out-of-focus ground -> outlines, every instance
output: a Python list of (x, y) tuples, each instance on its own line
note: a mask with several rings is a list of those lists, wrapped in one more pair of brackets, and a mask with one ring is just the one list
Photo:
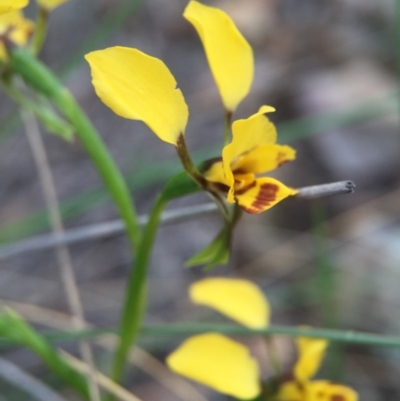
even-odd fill
[[(291, 142), (298, 152), (297, 160), (282, 167), (276, 175), (288, 185), (296, 187), (348, 179), (357, 183), (357, 193), (324, 199), (317, 202), (287, 201), (259, 216), (245, 216), (237, 228), (231, 260), (228, 267), (218, 267), (207, 275), (230, 275), (252, 279), (264, 289), (272, 305), (273, 323), (278, 324), (341, 328), (396, 335), (400, 334), (400, 263), (399, 116), (395, 111), (337, 128), (335, 118), (328, 126), (310, 127), (310, 134)], [(367, 0), (227, 0), (207, 2), (227, 11), (254, 48), (256, 74), (251, 93), (240, 106), (234, 118), (247, 117), (263, 104), (274, 105), (278, 111), (270, 117), (278, 124), (304, 117), (339, 111), (349, 112), (369, 101), (386, 104), (398, 85), (395, 49), (395, 1)], [(186, 140), (197, 161), (215, 156), (222, 140), (222, 106), (198, 38), (192, 26), (181, 16), (187, 1), (144, 0), (121, 27), (104, 38), (96, 48), (118, 45), (136, 47), (163, 60), (169, 66), (185, 96), (191, 111)], [(161, 142), (141, 123), (122, 119), (105, 107), (94, 94), (87, 64), (83, 60), (68, 70), (65, 82), (99, 130), (122, 171), (129, 177), (138, 211), (146, 214), (160, 185), (179, 167), (173, 147)], [(220, 217), (212, 216), (161, 228), (151, 263), (147, 322), (218, 320), (216, 314), (190, 304), (187, 298), (187, 284), (205, 275), (199, 269), (184, 269), (184, 262), (211, 240), (220, 226)], [(24, 131), (18, 124), (12, 131), (4, 126), (0, 133), (0, 238), (3, 244), (50, 231), (39, 213), (44, 207), (43, 197)], [(102, 327), (116, 326), (131, 259), (126, 237), (120, 236), (85, 242), (70, 247), (88, 322)], [(67, 210), (65, 228), (75, 228), (91, 223), (108, 221), (117, 217), (115, 209), (101, 190), (101, 182), (78, 141), (70, 144), (45, 133), (44, 138), (61, 203)], [(53, 250), (22, 254), (2, 261), (0, 271), (0, 303), (17, 308), (33, 321), (41, 320), (39, 310), (22, 309), (27, 304), (69, 313)], [(342, 346), (332, 348), (320, 376), (348, 383), (359, 391), (361, 401), (397, 401), (400, 396), (400, 353), (392, 348)], [(115, 0), (70, 1), (51, 14), (49, 33), (41, 57), (55, 72), (67, 63), (80, 47), (123, 2)], [(180, 398), (151, 375), (136, 369), (128, 373), (125, 385), (145, 401), (175, 400)], [(12, 349), (1, 354), (51, 383), (55, 383), (34, 355), (24, 350)], [(141, 344), (161, 360), (182, 338), (148, 338)], [(295, 357), (292, 341), (278, 337), (276, 343), (284, 366), (289, 369)], [(265, 376), (269, 373), (261, 340), (247, 340), (262, 360)], [(2, 398), (17, 401), (22, 393), (1, 382)], [(101, 346), (95, 346), (98, 365), (106, 369), (110, 355)], [(208, 200), (200, 194), (174, 203), (170, 207), (197, 204)], [(15, 106), (2, 97), (0, 115), (4, 119), (15, 111)], [(195, 387), (210, 400), (227, 399), (200, 386)], [(48, 326), (42, 321), (38, 327), (58, 329), (57, 319), (51, 318)], [(293, 125), (285, 140), (304, 127)], [(315, 227), (325, 216), (328, 222), (323, 230)], [(77, 353), (77, 347), (68, 343), (64, 347)], [(186, 400), (196, 399), (188, 393)]]

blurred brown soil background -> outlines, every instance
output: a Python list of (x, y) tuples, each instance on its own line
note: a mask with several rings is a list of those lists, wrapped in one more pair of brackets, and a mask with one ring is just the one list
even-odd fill
[[(274, 324), (325, 326), (394, 335), (400, 333), (400, 267), (399, 114), (395, 112), (334, 129), (322, 127), (291, 143), (298, 151), (297, 160), (282, 167), (275, 175), (288, 185), (296, 187), (350, 179), (357, 184), (356, 193), (312, 202), (288, 200), (260, 216), (245, 216), (237, 229), (230, 264), (206, 274), (239, 276), (254, 280), (264, 289), (272, 304)], [(256, 74), (251, 93), (239, 108), (234, 118), (248, 117), (263, 104), (273, 105), (278, 111), (270, 117), (278, 124), (304, 117), (341, 110), (349, 111), (370, 100), (384, 99), (398, 88), (394, 0), (221, 0), (206, 2), (228, 11), (254, 49)], [(216, 151), (203, 151), (221, 145), (223, 109), (199, 40), (192, 27), (182, 16), (186, 0), (144, 0), (119, 29), (106, 37), (96, 49), (117, 45), (135, 47), (163, 60), (176, 78), (189, 106), (190, 118), (186, 134), (188, 145), (198, 161), (216, 156)], [(65, 82), (98, 129), (120, 168), (129, 177), (138, 211), (146, 214), (163, 181), (179, 167), (173, 147), (159, 141), (144, 124), (123, 119), (115, 115), (98, 100), (91, 85), (88, 65), (82, 61), (70, 70)], [(187, 298), (187, 284), (205, 275), (200, 268), (185, 269), (184, 262), (210, 241), (220, 227), (220, 218), (215, 215), (163, 227), (159, 231), (150, 271), (149, 301), (146, 323), (223, 319), (205, 309), (191, 305)], [(88, 321), (100, 327), (116, 327), (131, 259), (125, 235), (107, 237), (70, 246)], [(28, 223), (31, 231), (11, 236), (10, 231), (18, 222), (44, 209), (43, 197), (28, 143), (22, 125), (15, 129), (1, 132), (0, 161), (0, 227), (6, 243), (50, 231), (34, 222)], [(42, 133), (62, 205), (89, 191), (91, 197), (78, 201), (64, 222), (67, 229), (111, 220), (118, 217), (114, 206), (98, 192), (90, 192), (103, 185), (78, 140), (69, 144), (52, 135)], [(400, 397), (400, 352), (391, 348), (340, 346), (333, 347), (320, 376), (346, 382), (358, 390), (362, 401), (398, 401)], [(2, 261), (0, 271), (0, 299), (2, 305), (20, 306), (27, 304), (69, 313), (53, 249), (18, 255)], [(51, 14), (48, 36), (40, 58), (54, 70), (60, 69), (100, 25), (123, 2), (115, 0), (71, 0)], [(125, 385), (145, 401), (174, 400), (178, 398), (151, 376), (137, 369), (130, 369)], [(62, 388), (33, 355), (24, 349), (1, 350), (3, 355), (42, 379)], [(141, 344), (161, 360), (182, 338), (157, 338), (142, 339)], [(276, 342), (284, 366), (289, 369), (295, 358), (291, 340), (277, 337)], [(318, 213), (327, 219), (327, 238), (319, 241), (313, 218)], [(197, 195), (172, 203), (171, 208), (208, 202), (207, 196)], [(95, 346), (97, 365), (106, 370), (111, 357), (105, 350)], [(3, 399), (12, 400), (24, 399), (18, 391), (1, 382)], [(0, 116), (3, 120), (17, 109), (2, 94)], [(266, 376), (269, 372), (260, 341), (246, 339), (263, 361)], [(201, 387), (195, 386), (211, 400), (228, 399)], [(66, 342), (65, 348), (77, 354), (77, 346)], [(35, 13), (32, 5), (27, 14)]]

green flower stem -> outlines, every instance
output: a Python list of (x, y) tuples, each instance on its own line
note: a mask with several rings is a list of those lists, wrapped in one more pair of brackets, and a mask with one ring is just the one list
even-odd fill
[[(272, 325), (265, 329), (253, 330), (241, 326), (230, 324), (211, 324), (190, 322), (192, 323), (165, 324), (157, 325), (143, 325), (140, 330), (140, 336), (175, 337), (179, 337), (210, 332), (215, 332), (229, 335), (252, 336), (259, 336), (280, 335), (290, 337), (297, 337), (322, 338), (332, 342), (364, 345), (367, 346), (380, 346), (400, 348), (400, 336), (383, 335), (346, 330), (339, 330), (312, 328), (303, 328), (280, 326)], [(41, 335), (50, 342), (73, 341), (80, 339), (97, 338), (118, 331), (114, 328), (106, 329), (92, 329), (77, 331), (47, 331)], [(15, 342), (7, 338), (0, 338), (0, 350), (10, 346)]]
[(273, 338), (270, 336), (266, 336), (268, 337), (264, 337), (268, 358), (272, 369), (275, 375), (277, 375), (281, 374), (281, 368), (279, 359), (277, 355), (276, 348), (275, 349), (273, 342)]
[(178, 155), (185, 171), (203, 190), (207, 192), (218, 206), (225, 221), (230, 222), (229, 212), (225, 204), (218, 191), (214, 191), (205, 178), (200, 172), (196, 166), (191, 159), (190, 154), (187, 148), (184, 136), (181, 134), (178, 139), (176, 147)]
[(390, 336), (346, 330), (342, 330), (290, 327), (272, 325), (267, 328), (253, 330), (239, 326), (226, 324), (187, 323), (188, 324), (144, 325), (140, 333), (144, 336), (176, 336), (200, 334), (208, 332), (215, 332), (223, 334), (236, 335), (281, 335), (291, 337), (297, 337), (320, 338), (335, 342), (379, 346), (400, 347), (400, 336)]
[(224, 126), (224, 146), (228, 145), (231, 140), (231, 128), (232, 112), (227, 110), (225, 111)]
[(49, 12), (44, 8), (40, 7), (38, 12), (35, 31), (32, 41), (32, 52), (35, 56), (39, 54), (41, 50), (46, 36), (48, 23)]
[(138, 249), (134, 267), (131, 271), (127, 287), (119, 332), (119, 343), (115, 354), (112, 372), (112, 379), (117, 382), (120, 382), (127, 359), (130, 348), (134, 343), (138, 336), (141, 328), (141, 323), (145, 305), (146, 286), (147, 271), (155, 237), (162, 213), (167, 205), (168, 201), (161, 193), (157, 198), (149, 215), (149, 220), (146, 226), (140, 243)]
[(22, 49), (13, 49), (10, 53), (10, 62), (13, 70), (23, 78), (26, 83), (52, 100), (62, 113), (75, 129), (78, 137), (82, 143), (111, 195), (125, 224), (133, 251), (137, 246), (140, 239), (140, 232), (136, 212), (126, 184), (121, 173), (111, 157), (99, 134), (67, 89), (63, 87), (57, 79), (45, 66), (26, 51)]

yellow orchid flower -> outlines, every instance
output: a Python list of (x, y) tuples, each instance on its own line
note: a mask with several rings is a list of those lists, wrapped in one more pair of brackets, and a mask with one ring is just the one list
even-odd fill
[(358, 394), (352, 389), (346, 386), (326, 380), (310, 380), (320, 367), (323, 358), (328, 345), (328, 341), (321, 339), (299, 338), (296, 341), (299, 354), (299, 358), (294, 367), (293, 373), (294, 378), (283, 383), (279, 388), (275, 401), (358, 401)]
[[(163, 62), (136, 49), (121, 47), (114, 47), (103, 50), (91, 52), (85, 56), (91, 68), (92, 80), (96, 92), (100, 99), (117, 114), (125, 118), (143, 121), (160, 139), (177, 147), (178, 153), (186, 170), (205, 189), (215, 193), (221, 190), (226, 191), (228, 203), (236, 202), (248, 213), (259, 213), (269, 208), (290, 195), (294, 195), (297, 191), (286, 186), (275, 179), (255, 175), (273, 170), (282, 164), (295, 158), (295, 151), (289, 147), (276, 144), (276, 129), (264, 114), (273, 111), (272, 107), (262, 106), (258, 112), (246, 119), (235, 121), (232, 126), (233, 136), (232, 142), (223, 149), (222, 159), (214, 163), (205, 173), (206, 182), (193, 166), (185, 145), (184, 134), (188, 119), (188, 108), (182, 93), (177, 87), (176, 80)], [(190, 1), (184, 12), (184, 17), (192, 23), (198, 32), (204, 46), (208, 61), (221, 95), (226, 111), (231, 113), (248, 93), (253, 79), (253, 69), (254, 65), (251, 47), (242, 36), (230, 18), (221, 10), (203, 5), (195, 1)]]
[(29, 2), (29, 0), (0, 0), (0, 15), (19, 10), (27, 6)]
[[(210, 333), (191, 337), (167, 357), (166, 362), (173, 371), (206, 385), (220, 392), (242, 399), (250, 399), (255, 397), (261, 392), (260, 379), (260, 371), (257, 361), (250, 354), (248, 349), (240, 343), (236, 342), (225, 336), (214, 333)], [(208, 278), (195, 283), (190, 287), (189, 296), (193, 302), (213, 308), (229, 317), (250, 328), (260, 328), (269, 326), (270, 310), (269, 303), (260, 289), (254, 284), (246, 280), (227, 278)]]
[(37, 3), (40, 7), (49, 12), (69, 0), (36, 0)]
[(288, 187), (277, 180), (269, 177), (256, 177), (256, 174), (268, 172), (295, 158), (295, 150), (289, 146), (276, 144), (277, 135), (275, 127), (264, 114), (275, 110), (269, 106), (262, 106), (258, 112), (246, 119), (235, 121), (232, 126), (233, 138), (231, 143), (224, 147), (222, 154), (222, 159), (214, 161), (204, 174), (206, 179), (217, 184), (218, 188), (227, 192), (227, 201), (231, 203), (237, 202), (244, 211), (254, 214), (267, 210), (288, 196), (296, 194), (297, 190)]
[(179, 348), (169, 355), (166, 361), (171, 370), (208, 386), (222, 393), (243, 399), (250, 399), (256, 397), (260, 392), (260, 381), (259, 383), (260, 371), (257, 361), (249, 354), (249, 350), (243, 345), (223, 335), (215, 333), (208, 333), (191, 337), (178, 347)]
[[(6, 34), (9, 40), (17, 45), (22, 46), (26, 45), (28, 41), (34, 30), (35, 24), (31, 20), (24, 18), (22, 12), (18, 11), (14, 11), (1, 15), (0, 16), (0, 35)], [(7, 52), (4, 43), (0, 40), (0, 60), (4, 60), (7, 59)]]
[(220, 93), (225, 109), (229, 112), (234, 112), (239, 104), (248, 94), (253, 80), (254, 72), (254, 64), (252, 48), (238, 30), (229, 16), (220, 9), (203, 5), (196, 1), (190, 1), (184, 12), (183, 16), (192, 23), (199, 35), (205, 50), (209, 65)]

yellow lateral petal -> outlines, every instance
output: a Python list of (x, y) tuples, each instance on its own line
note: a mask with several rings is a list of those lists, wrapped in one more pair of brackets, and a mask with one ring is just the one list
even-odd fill
[(286, 145), (269, 144), (260, 146), (246, 153), (233, 162), (231, 168), (235, 176), (235, 171), (239, 171), (242, 173), (251, 173), (256, 174), (268, 172), (273, 170), (287, 162), (295, 159), (296, 151), (292, 148)]
[(242, 155), (260, 146), (275, 143), (277, 138), (276, 128), (273, 124), (264, 114), (274, 111), (275, 109), (269, 106), (261, 106), (258, 112), (246, 119), (238, 120), (235, 121), (232, 126), (233, 138), (231, 143), (224, 147), (222, 154), (224, 168), (227, 184), (231, 187), (231, 191), (228, 197), (228, 202), (233, 202), (233, 189), (232, 187), (234, 182), (232, 170), (232, 166), (236, 159)]
[(0, 14), (3, 14), (17, 10), (19, 10), (27, 6), (29, 1), (30, 0), (0, 0)]
[(295, 377), (298, 381), (303, 382), (309, 380), (316, 373), (320, 366), (323, 358), (325, 354), (326, 349), (328, 345), (328, 341), (323, 339), (301, 338), (296, 339), (296, 343), (299, 353), (299, 357), (297, 362), (294, 367), (294, 371), (293, 372)]
[(169, 355), (166, 361), (168, 366), (175, 372), (204, 384), (222, 393), (227, 394), (240, 399), (250, 399), (256, 397), (260, 392), (259, 376), (260, 377), (259, 367), (256, 360), (252, 358), (247, 348), (241, 344), (230, 339), (222, 335), (214, 333), (208, 333), (191, 337), (183, 343), (173, 353)]
[(258, 214), (270, 208), (287, 197), (295, 194), (299, 191), (289, 188), (277, 180), (269, 177), (256, 178), (251, 185), (234, 191), (234, 197), (241, 208), (246, 212), (252, 214)]
[(307, 397), (307, 401), (358, 401), (358, 394), (352, 389), (346, 386), (328, 381), (322, 380), (318, 380), (307, 383), (306, 387)]
[(51, 11), (60, 5), (66, 2), (68, 0), (36, 0), (38, 4), (39, 5), (48, 11)]
[(242, 324), (250, 328), (262, 328), (269, 325), (270, 317), (270, 307), (268, 302), (262, 291), (256, 285), (249, 281), (240, 279), (222, 278), (208, 278), (196, 282), (192, 284), (189, 290), (189, 296), (193, 302), (213, 308)]
[(161, 60), (147, 55), (139, 50), (125, 47), (113, 47), (103, 50), (91, 52), (85, 56), (90, 65), (92, 74), (92, 81), (96, 92), (100, 99), (117, 114), (128, 119), (140, 120), (147, 124), (161, 140), (175, 145), (180, 134), (184, 132), (188, 118), (188, 109), (183, 96), (181, 90), (176, 88), (177, 83), (168, 69)]
[(228, 15), (221, 10), (216, 8), (203, 5), (196, 1), (190, 1), (184, 12), (183, 16), (194, 26), (198, 33), (203, 44), (210, 68), (214, 77), (226, 110), (233, 112), (249, 92), (253, 80), (254, 70), (254, 66), (253, 53), (251, 47), (238, 30), (233, 22)]

